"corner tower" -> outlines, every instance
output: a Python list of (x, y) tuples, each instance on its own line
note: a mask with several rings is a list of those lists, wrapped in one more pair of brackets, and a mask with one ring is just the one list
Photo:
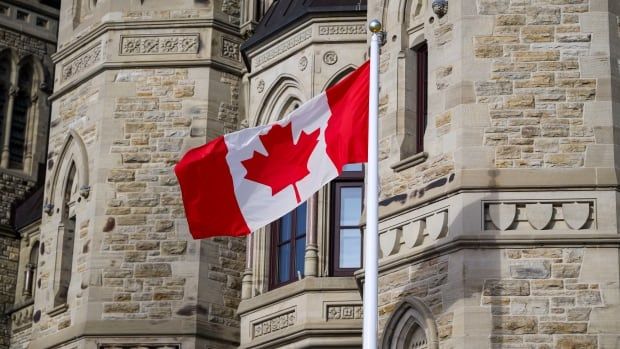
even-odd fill
[(173, 166), (187, 148), (204, 144), (207, 140), (237, 127), (240, 72), (239, 3), (231, 0), (204, 1), (194, 0), (157, 1), (85, 0), (65, 0), (61, 6), (58, 52), (53, 56), (56, 68), (52, 110), (39, 261), (40, 268), (36, 282), (31, 348), (76, 346), (87, 348), (124, 348), (128, 347), (173, 348), (187, 347), (232, 348), (238, 344), (239, 322), (235, 313), (240, 297), (240, 277), (244, 262), (244, 246), (241, 241), (230, 239), (192, 240), (188, 231)]

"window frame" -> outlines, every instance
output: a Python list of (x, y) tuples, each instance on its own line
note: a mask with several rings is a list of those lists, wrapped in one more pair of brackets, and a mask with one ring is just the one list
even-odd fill
[(428, 43), (425, 41), (412, 48), (415, 54), (416, 62), (416, 141), (416, 153), (424, 152), (424, 137), (428, 123)]
[[(308, 210), (306, 201), (270, 225), (270, 237), (271, 235), (270, 248), (271, 251), (269, 261), (270, 270), (269, 277), (269, 291), (297, 281), (298, 281), (296, 263), (296, 250), (297, 240), (303, 238), (304, 244), (304, 258), (302, 259), (305, 264), (305, 255), (306, 237), (308, 233), (308, 221), (307, 214)], [(279, 281), (279, 247), (287, 242), (291, 244), (290, 252), (288, 256), (289, 260), (289, 280), (282, 282)], [(285, 242), (280, 241), (280, 234), (281, 224), (284, 216), (291, 214), (291, 234), (289, 239)], [(302, 205), (306, 205), (306, 217), (304, 217), (306, 222), (303, 235), (298, 235), (297, 229), (298, 215), (298, 210)], [(305, 274), (305, 267), (301, 277), (303, 278)]]
[(331, 182), (330, 193), (330, 217), (329, 228), (331, 232), (330, 237), (330, 256), (331, 262), (329, 268), (330, 276), (352, 276), (355, 271), (363, 267), (364, 236), (364, 232), (360, 225), (356, 226), (343, 226), (346, 227), (360, 228), (360, 245), (360, 268), (343, 268), (339, 267), (340, 247), (340, 230), (344, 227), (340, 225), (341, 206), (340, 203), (340, 189), (348, 187), (360, 187), (362, 192), (361, 202), (363, 211), (365, 204), (365, 166), (363, 165), (361, 171), (342, 171), (341, 175)]

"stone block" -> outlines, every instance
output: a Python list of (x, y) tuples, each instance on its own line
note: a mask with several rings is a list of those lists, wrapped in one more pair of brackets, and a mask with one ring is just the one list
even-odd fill
[(161, 249), (162, 255), (180, 255), (184, 253), (186, 249), (187, 243), (187, 241), (163, 241), (161, 244)]
[(510, 109), (512, 109), (533, 108), (535, 104), (535, 100), (533, 95), (515, 95), (508, 97), (506, 101), (506, 107)]
[(522, 299), (518, 298), (514, 298), (511, 302), (510, 306), (510, 310), (511, 314), (520, 315), (543, 315), (548, 314), (549, 310), (549, 302), (547, 299), (527, 298)]
[(559, 7), (549, 7), (531, 6), (527, 6), (527, 24), (541, 25), (546, 24), (560, 24), (561, 16), (561, 12)]
[(476, 94), (479, 96), (502, 95), (507, 95), (512, 94), (512, 82), (508, 81), (484, 81), (480, 82), (475, 82), (475, 88)]
[(502, 334), (532, 334), (537, 333), (537, 328), (538, 322), (536, 316), (493, 316), (493, 329), (495, 333)]
[(111, 169), (109, 172), (108, 177), (108, 181), (111, 182), (120, 182), (133, 181), (135, 177), (135, 171), (133, 170), (121, 169)]
[(166, 263), (146, 263), (142, 264), (136, 264), (134, 271), (134, 276), (137, 278), (164, 277), (168, 277), (172, 275), (171, 265)]
[(560, 52), (556, 50), (551, 51), (518, 51), (513, 53), (513, 56), (516, 62), (535, 62), (554, 61), (558, 61), (560, 57)]
[(587, 330), (587, 323), (583, 322), (574, 322), (570, 323), (566, 322), (540, 322), (539, 327), (540, 333), (547, 334), (572, 334), (585, 333)]
[(580, 268), (580, 264), (553, 264), (552, 269), (552, 276), (555, 278), (576, 278), (579, 276)]
[(519, 261), (512, 261), (510, 265), (510, 269), (511, 277), (517, 279), (545, 279), (550, 277), (551, 271), (551, 264), (549, 261), (525, 260)]
[(584, 307), (581, 307), (577, 308), (572, 308), (567, 310), (567, 321), (587, 321), (589, 320), (589, 316), (591, 312), (591, 308)]
[(595, 349), (599, 348), (598, 341), (596, 336), (584, 336), (580, 335), (578, 336), (572, 335), (570, 336), (558, 336), (556, 344), (555, 349)]
[(483, 294), (486, 296), (526, 296), (530, 295), (530, 285), (528, 281), (522, 280), (486, 280), (484, 285), (484, 289)]
[(139, 312), (140, 307), (139, 303), (129, 302), (115, 302), (113, 303), (105, 303), (103, 311), (105, 313), (135, 313)]
[(601, 292), (597, 290), (586, 290), (582, 291), (577, 291), (577, 306), (602, 306), (602, 301)]
[(554, 39), (554, 26), (528, 26), (521, 29), (521, 35), (523, 42), (533, 43), (534, 42), (552, 42)]

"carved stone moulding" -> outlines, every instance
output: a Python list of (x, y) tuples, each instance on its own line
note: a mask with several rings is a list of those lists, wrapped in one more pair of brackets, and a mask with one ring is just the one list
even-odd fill
[(427, 235), (432, 242), (438, 240), (447, 236), (448, 232), (448, 209), (444, 208), (437, 211), (433, 212), (406, 222), (396, 227), (389, 228), (388, 230), (380, 233), (379, 240), (380, 248), (382, 253), (382, 257), (385, 257), (397, 254), (403, 247), (409, 249), (422, 245)]
[(325, 313), (327, 321), (340, 320), (348, 320), (363, 319), (363, 305), (359, 304), (327, 304)]
[(338, 62), (338, 57), (335, 51), (328, 51), (324, 54), (323, 59), (324, 63), (329, 64), (327, 65), (332, 65)]
[(101, 61), (102, 57), (102, 46), (100, 43), (84, 51), (76, 57), (66, 63), (62, 65), (61, 73), (63, 82), (70, 79), (93, 66), (97, 63)]
[(254, 338), (255, 338), (282, 330), (291, 326), (295, 325), (297, 318), (295, 309), (291, 310), (264, 320), (262, 319), (252, 325), (252, 333)]
[(539, 230), (562, 229), (576, 230), (587, 229), (595, 226), (595, 217), (594, 213), (595, 200), (573, 201), (567, 200), (565, 201), (529, 201), (507, 202), (490, 202), (484, 203), (484, 220), (483, 224), (486, 230), (498, 230), (502, 231), (521, 230)]
[(198, 53), (199, 47), (199, 34), (159, 34), (137, 35), (121, 35), (119, 54), (128, 56), (135, 55), (173, 54), (194, 54)]
[(299, 60), (298, 65), (298, 67), (300, 71), (304, 71), (307, 67), (308, 63), (308, 60), (306, 56), (302, 56)]
[(240, 61), (240, 49), (241, 43), (223, 37), (222, 40), (222, 51), (221, 53), (222, 57), (230, 59), (236, 61)]
[(261, 65), (283, 54), (307, 41), (312, 37), (312, 28), (308, 28), (302, 31), (283, 41), (264, 52), (260, 54), (253, 58), (256, 65)]
[(366, 35), (366, 25), (362, 24), (357, 25), (353, 24), (351, 25), (323, 25), (319, 26), (319, 35), (323, 36), (336, 35)]

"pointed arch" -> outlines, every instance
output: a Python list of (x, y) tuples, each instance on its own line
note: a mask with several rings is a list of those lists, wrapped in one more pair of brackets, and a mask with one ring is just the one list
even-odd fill
[(333, 74), (327, 81), (327, 83), (323, 86), (322, 91), (324, 91), (338, 82), (350, 73), (354, 71), (357, 67), (356, 66), (352, 64), (348, 64), (340, 69), (337, 73)]
[(60, 152), (51, 177), (49, 190), (47, 195), (48, 199), (48, 204), (61, 208), (63, 197), (62, 193), (64, 189), (63, 185), (72, 164), (75, 164), (77, 175), (78, 187), (83, 197), (87, 197), (90, 188), (89, 181), (88, 159), (87, 154), (86, 147), (82, 139), (74, 129), (69, 129), (68, 133)]
[(271, 122), (276, 121), (280, 115), (277, 113), (284, 111), (285, 104), (290, 102), (292, 100), (297, 100), (302, 103), (306, 100), (302, 92), (301, 85), (297, 79), (293, 76), (288, 74), (283, 74), (269, 87), (268, 92), (262, 100), (254, 121), (253, 126), (257, 126)]
[(381, 340), (381, 348), (392, 349), (408, 349), (410, 348), (439, 349), (439, 343), (436, 324), (433, 313), (423, 301), (417, 297), (411, 296), (406, 298), (397, 305), (396, 309), (387, 322)]

